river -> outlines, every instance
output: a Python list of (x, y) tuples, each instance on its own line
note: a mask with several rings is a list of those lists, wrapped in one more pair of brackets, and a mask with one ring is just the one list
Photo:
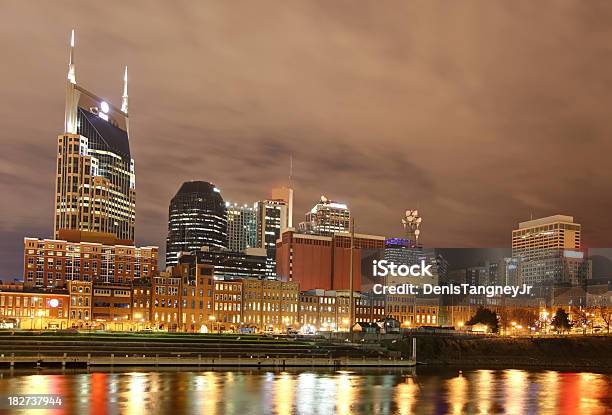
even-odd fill
[(51, 410), (6, 411), (2, 413), (65, 414), (206, 414), (353, 414), (458, 414), (462, 413), (549, 414), (608, 414), (612, 407), (612, 374), (580, 373), (526, 370), (445, 370), (419, 369), (415, 371), (292, 371), (283, 372), (263, 371), (148, 371), (136, 369), (128, 371), (84, 372), (8, 371), (0, 372), (0, 398), (6, 400), (8, 396), (31, 394), (49, 394), (62, 396), (62, 407)]

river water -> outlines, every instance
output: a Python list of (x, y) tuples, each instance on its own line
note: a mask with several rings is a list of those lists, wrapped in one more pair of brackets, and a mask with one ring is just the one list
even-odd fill
[(135, 369), (123, 372), (19, 372), (0, 372), (0, 399), (12, 395), (37, 394), (62, 395), (62, 407), (54, 410), (5, 410), (1, 413), (64, 414), (206, 414), (364, 414), (458, 414), (462, 413), (547, 414), (607, 414), (612, 412), (612, 374), (519, 370), (451, 370), (421, 369), (414, 371), (292, 371), (283, 372), (263, 371), (150, 371)]

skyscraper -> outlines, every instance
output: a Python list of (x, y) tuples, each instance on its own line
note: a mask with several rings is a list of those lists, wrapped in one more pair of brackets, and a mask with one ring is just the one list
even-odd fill
[(288, 228), (293, 228), (293, 211), (294, 199), (293, 176), (293, 158), (291, 155), (290, 160), (288, 183), (288, 186), (276, 187), (272, 189), (272, 200), (281, 200), (285, 202), (287, 206), (285, 210), (285, 214), (284, 225), (282, 229), (281, 228), (281, 233), (285, 231)]
[(283, 200), (264, 200), (256, 203), (257, 214), (258, 240), (257, 238), (258, 247), (266, 249), (267, 261), (267, 271), (269, 276), (276, 275), (276, 243), (281, 234), (281, 230), (287, 228), (287, 203)]
[(227, 216), (228, 249), (232, 251), (242, 251), (248, 248), (252, 248), (257, 246), (257, 212), (255, 208), (246, 204), (242, 205), (226, 202)]
[(181, 252), (187, 252), (198, 250), (204, 246), (215, 248), (227, 248), (227, 224), (226, 207), (219, 190), (211, 183), (199, 181), (184, 182), (170, 203), (169, 210), (168, 232), (166, 248), (166, 266), (172, 266), (178, 264), (178, 257)]
[(288, 228), (293, 228), (293, 189), (290, 187), (281, 187), (277, 188), (272, 188), (272, 200), (284, 201), (287, 205), (287, 209), (285, 209), (285, 217), (284, 221), (283, 221), (285, 225), (281, 232)]
[(328, 200), (325, 196), (321, 196), (320, 200), (310, 211), (306, 213), (306, 218), (305, 222), (300, 223), (299, 228), (300, 232), (321, 235), (325, 235), (329, 236), (337, 232), (349, 232), (350, 212), (346, 204)]
[(519, 228), (512, 231), (512, 257), (519, 259), (519, 274), (521, 283), (534, 284), (545, 282), (568, 282), (575, 283), (591, 277), (589, 263), (580, 250), (581, 246), (581, 225), (574, 222), (573, 217), (562, 215), (555, 215), (547, 217), (519, 223)]
[(64, 133), (58, 136), (57, 168), (56, 173), (54, 229), (55, 238), (61, 238), (70, 235), (70, 239), (89, 239), (114, 237), (123, 243), (131, 243), (134, 239), (135, 207), (135, 184), (134, 161), (131, 157), (129, 142), (128, 98), (127, 87), (127, 66), (124, 74), (122, 103), (120, 108), (85, 89), (77, 83), (74, 50), (75, 43), (73, 30), (70, 42), (70, 54), (66, 84), (66, 96)]

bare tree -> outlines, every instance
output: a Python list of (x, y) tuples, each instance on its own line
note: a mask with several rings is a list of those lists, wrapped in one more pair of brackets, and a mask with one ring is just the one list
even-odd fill
[(588, 321), (588, 314), (587, 310), (580, 307), (579, 307), (572, 310), (574, 325), (583, 328), (583, 334), (586, 334)]

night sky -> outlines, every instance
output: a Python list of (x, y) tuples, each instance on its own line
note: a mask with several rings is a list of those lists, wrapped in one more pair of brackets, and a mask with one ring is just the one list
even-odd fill
[(138, 244), (165, 245), (168, 203), (184, 180), (210, 180), (219, 187), (225, 200), (250, 203), (268, 196), (271, 187), (287, 182), (289, 158), (293, 154), (297, 223), (321, 195), (350, 204), (358, 232), (399, 236), (404, 209), (418, 207), (423, 218), (422, 241), (429, 246), (509, 247), (511, 232), (517, 222), (556, 213), (573, 215), (582, 225), (585, 246), (612, 246), (612, 162), (612, 2), (368, 1), (94, 2), (26, 2), (5, 0), (0, 6), (0, 133), (2, 148), (0, 155), (0, 278), (21, 277), (23, 236), (51, 237), (56, 140), (62, 129), (69, 32), (75, 28), (77, 81), (84, 87), (119, 105), (124, 64), (130, 66), (130, 144), (136, 165)]

